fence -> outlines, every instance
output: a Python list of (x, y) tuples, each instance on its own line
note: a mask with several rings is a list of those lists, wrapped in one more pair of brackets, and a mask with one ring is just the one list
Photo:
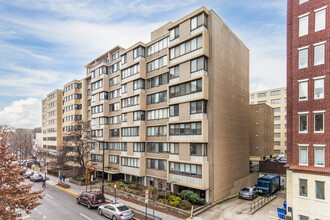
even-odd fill
[(273, 194), (268, 197), (263, 197), (263, 198), (258, 200), (252, 204), (250, 206), (250, 213), (251, 215), (255, 213), (258, 210), (271, 201), (277, 197), (277, 193), (276, 193), (274, 194)]

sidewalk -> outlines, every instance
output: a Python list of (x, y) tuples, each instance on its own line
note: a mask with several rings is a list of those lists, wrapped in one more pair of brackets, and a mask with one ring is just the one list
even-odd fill
[[(70, 188), (64, 191), (70, 192), (68, 193), (72, 192), (72, 194), (79, 194), (84, 191), (86, 191), (86, 186), (80, 186), (73, 184), (69, 182), (67, 177), (67, 180), (64, 182), (69, 185), (70, 185)], [(117, 199), (117, 201), (126, 205), (134, 209), (142, 212), (145, 213), (145, 206), (138, 205), (127, 201), (125, 200)], [(156, 217), (160, 218), (164, 220), (177, 220), (181, 219), (176, 217), (160, 212), (155, 210), (154, 212)], [(47, 185), (55, 186), (58, 182), (58, 178), (55, 177), (50, 175), (47, 175), (48, 178), (49, 176), (49, 180), (47, 180)], [(98, 191), (102, 190), (100, 188), (100, 184), (97, 184), (92, 186), (92, 190)], [(153, 212), (154, 211), (150, 208), (149, 207), (147, 211), (148, 215), (152, 216)], [(109, 195), (105, 194), (105, 198), (110, 200), (114, 200), (114, 198)], [(88, 191), (90, 188), (90, 186), (88, 186)]]

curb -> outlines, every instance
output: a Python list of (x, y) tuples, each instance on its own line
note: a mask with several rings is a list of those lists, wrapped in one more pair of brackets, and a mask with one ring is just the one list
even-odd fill
[(69, 193), (73, 195), (78, 196), (78, 194), (63, 188), (56, 185), (54, 186), (59, 189), (60, 189)]

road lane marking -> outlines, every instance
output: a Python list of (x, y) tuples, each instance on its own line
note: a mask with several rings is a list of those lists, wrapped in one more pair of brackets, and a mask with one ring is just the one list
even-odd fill
[(42, 213), (41, 212), (37, 212), (41, 215)]
[(70, 191), (61, 187), (57, 186), (54, 186), (57, 188), (67, 192), (76, 196), (78, 196), (78, 194)]
[(53, 199), (55, 198), (47, 194), (45, 195)]
[(93, 220), (92, 219), (81, 213), (79, 214), (89, 220)]
[(30, 216), (28, 214), (27, 216), (21, 217), (19, 218), (22, 219), (29, 218)]

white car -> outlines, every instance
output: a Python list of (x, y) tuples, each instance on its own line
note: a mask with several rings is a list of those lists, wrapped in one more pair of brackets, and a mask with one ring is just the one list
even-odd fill
[(125, 220), (132, 219), (134, 216), (134, 212), (125, 205), (117, 202), (116, 203), (112, 203), (99, 206), (98, 209), (98, 213), (112, 219), (113, 220)]

